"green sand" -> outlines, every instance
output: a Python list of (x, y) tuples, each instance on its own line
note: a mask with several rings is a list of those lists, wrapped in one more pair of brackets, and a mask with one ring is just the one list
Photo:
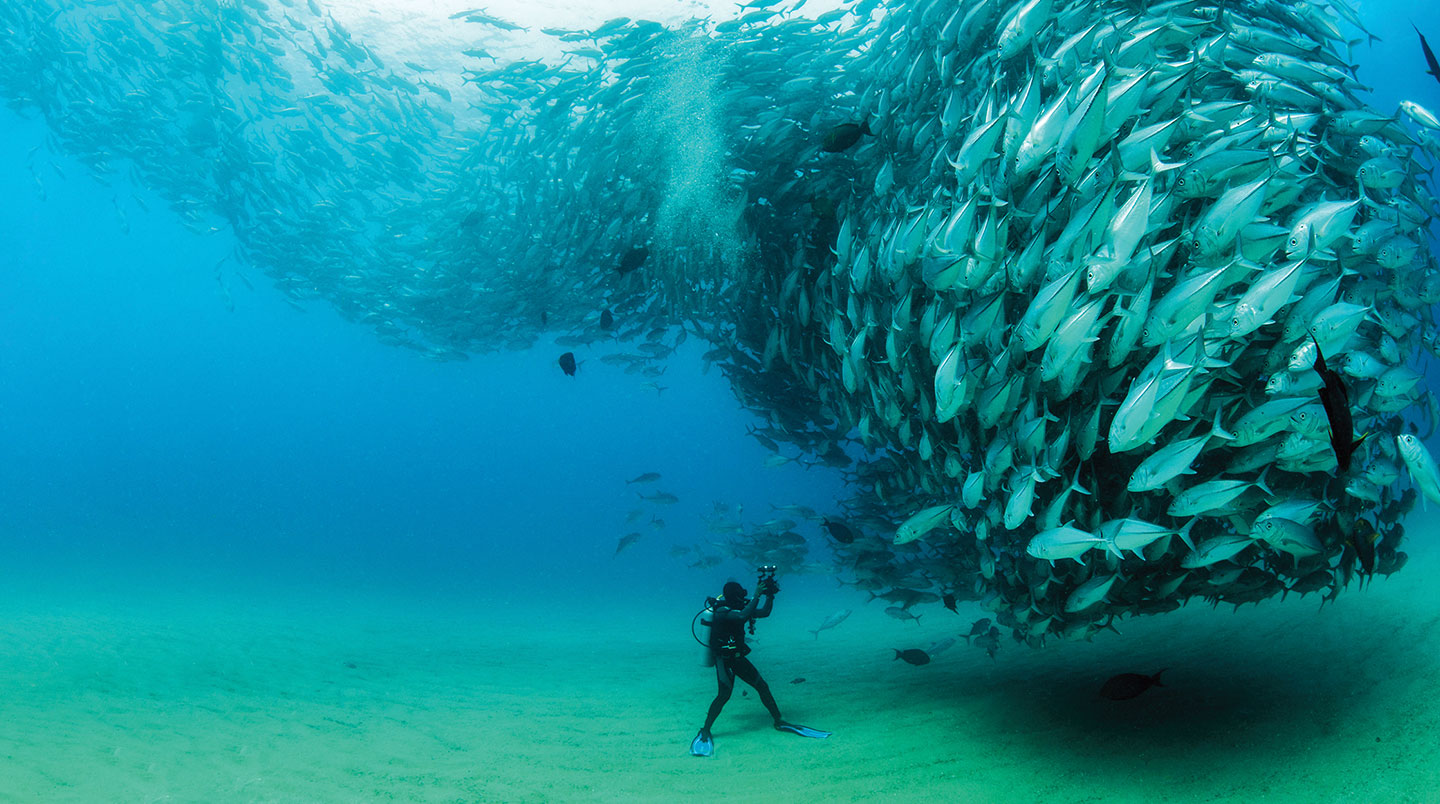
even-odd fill
[[(901, 800), (1040, 801), (1433, 801), (1440, 786), (1440, 615), (1432, 560), (1415, 559), (1405, 571), (1362, 592), (1353, 588), (1320, 613), (1316, 596), (1230, 612), (1193, 604), (1175, 614), (1125, 623), (1124, 634), (1032, 651), (1007, 642), (994, 662), (961, 641), (923, 668), (895, 662), (890, 647), (919, 647), (967, 628), (977, 611), (958, 617), (933, 605), (918, 625), (891, 620), (850, 592), (818, 594), (789, 583), (772, 619), (761, 623), (754, 659), (773, 686), (786, 717), (837, 732), (830, 740), (810, 740), (774, 732), (754, 695), (735, 695), (715, 728), (716, 759), (693, 759), (687, 749), (715, 687), (686, 631), (691, 600), (646, 600), (609, 619), (581, 601), (548, 601), (541, 610), (475, 601), (180, 583), (127, 591), (79, 580), (65, 589), (10, 568), (0, 609), (0, 713), (0, 801), (666, 801), (707, 798), (722, 790), (743, 801)], [(1168, 668), (1165, 686), (1126, 703), (1096, 700), (1095, 691), (1110, 673)], [(842, 606), (857, 610), (847, 622), (815, 639), (805, 631)]]

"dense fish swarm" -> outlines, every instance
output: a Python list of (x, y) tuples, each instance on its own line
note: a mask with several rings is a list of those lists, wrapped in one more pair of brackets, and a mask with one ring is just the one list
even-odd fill
[[(40, 110), (61, 146), (86, 162), (99, 181), (123, 165), (200, 232), (228, 225), (240, 242), (237, 264), (263, 269), (292, 300), (324, 299), (389, 342), (441, 359), (529, 344), (559, 329), (563, 346), (640, 341), (635, 352), (601, 358), (646, 371), (689, 331), (708, 339), (741, 400), (768, 420), (754, 435), (774, 451), (787, 442), (815, 461), (846, 468), (862, 446), (846, 516), (825, 521), (842, 574), (908, 614), (912, 604), (977, 598), (1020, 640), (1087, 636), (1124, 615), (1168, 611), (1194, 596), (1241, 605), (1291, 591), (1337, 593), (1356, 573), (1391, 572), (1404, 563), (1402, 467), (1419, 490), (1440, 503), (1440, 475), (1409, 421), (1438, 418), (1413, 359), (1437, 349), (1432, 307), (1440, 293), (1430, 230), (1437, 202), (1423, 181), (1436, 159), (1440, 120), (1413, 102), (1391, 115), (1366, 108), (1344, 44), (1356, 13), (1345, 5), (1250, 2), (862, 2), (809, 19), (759, 6), (728, 22), (659, 23), (615, 19), (592, 31), (544, 30), (569, 51), (564, 62), (497, 62), (479, 47), (443, 64), (388, 63), (310, 0), (116, 5), (10, 0), (0, 6), (0, 89), (16, 108)], [(803, 537), (778, 524), (753, 544), (753, 558), (807, 556)], [(517, 26), (479, 13), (463, 21), (498, 38)]]

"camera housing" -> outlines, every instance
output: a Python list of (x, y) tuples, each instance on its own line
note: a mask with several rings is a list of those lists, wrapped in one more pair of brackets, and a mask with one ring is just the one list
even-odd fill
[(774, 576), (778, 569), (775, 565), (762, 565), (757, 570), (757, 593), (762, 594), (768, 591), (771, 595), (780, 590)]

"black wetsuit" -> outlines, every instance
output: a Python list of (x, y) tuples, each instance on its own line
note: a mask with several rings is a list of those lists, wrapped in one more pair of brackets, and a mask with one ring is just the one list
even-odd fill
[[(710, 707), (703, 729), (707, 735), (733, 691), (734, 679), (738, 677), (754, 688), (777, 725), (782, 722), (781, 714), (769, 687), (753, 664), (746, 656), (751, 650), (745, 643), (744, 634), (747, 619), (715, 617), (712, 624), (710, 645), (715, 654), (718, 692)], [(768, 616), (773, 604), (773, 597), (755, 612), (754, 617)]]

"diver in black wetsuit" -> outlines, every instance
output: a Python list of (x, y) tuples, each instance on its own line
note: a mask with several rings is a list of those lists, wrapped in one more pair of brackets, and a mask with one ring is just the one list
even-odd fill
[[(731, 581), (724, 585), (722, 597), (718, 600), (712, 618), (710, 645), (715, 661), (718, 689), (700, 733), (707, 735), (733, 691), (736, 676), (754, 688), (778, 727), (783, 720), (769, 687), (747, 656), (751, 649), (745, 642), (745, 629), (747, 624), (770, 615), (778, 587), (773, 580), (762, 580), (758, 585), (756, 599), (747, 599), (747, 592), (739, 582)], [(763, 607), (758, 605), (762, 596), (765, 600)]]
[[(753, 620), (769, 616), (779, 587), (772, 576), (762, 575), (757, 584), (757, 597), (747, 600), (747, 590), (734, 580), (725, 584), (722, 597), (715, 602), (711, 620), (709, 647), (715, 662), (718, 691), (710, 706), (706, 720), (692, 744), (692, 755), (713, 756), (713, 741), (710, 730), (732, 693), (736, 676), (756, 690), (762, 702), (771, 715), (776, 729), (808, 737), (827, 737), (830, 733), (784, 721), (768, 685), (747, 656), (751, 649), (745, 643), (745, 631), (748, 624), (753, 630)], [(766, 599), (762, 606), (759, 602), (761, 597)]]

